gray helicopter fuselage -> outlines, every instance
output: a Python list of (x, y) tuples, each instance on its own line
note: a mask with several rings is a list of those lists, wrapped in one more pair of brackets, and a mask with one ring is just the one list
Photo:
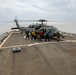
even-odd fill
[(20, 31), (26, 32), (27, 31), (31, 32), (36, 30), (35, 29), (35, 28), (24, 27), (20, 27)]

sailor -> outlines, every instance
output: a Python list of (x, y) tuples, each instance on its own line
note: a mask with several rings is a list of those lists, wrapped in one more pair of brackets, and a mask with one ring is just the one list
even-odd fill
[(43, 32), (41, 30), (39, 33), (41, 41), (42, 41), (43, 36)]
[(26, 39), (29, 39), (29, 31), (26, 31)]
[(47, 30), (44, 35), (45, 35), (45, 42), (48, 38), (48, 41), (50, 41), (49, 32)]
[(35, 41), (35, 34), (36, 36), (35, 31), (32, 31), (31, 34), (31, 39), (34, 39)]
[(57, 32), (57, 42), (59, 42), (60, 34), (61, 33)]
[(46, 39), (46, 33), (45, 31), (43, 35), (44, 39)]
[(37, 38), (39, 42), (40, 40), (41, 39), (39, 34), (37, 34)]

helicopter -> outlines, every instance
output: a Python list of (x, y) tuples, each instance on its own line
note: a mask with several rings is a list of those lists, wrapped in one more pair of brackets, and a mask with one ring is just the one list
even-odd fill
[(42, 23), (40, 24), (36, 23), (35, 25), (34, 23), (30, 25), (27, 27), (20, 27), (19, 23), (18, 22), (18, 20), (16, 19), (13, 21), (15, 22), (17, 27), (11, 28), (12, 29), (18, 29), (22, 32), (21, 33), (28, 31), (30, 31), (28, 32), (34, 31), (41, 28), (42, 27), (46, 27), (45, 23), (44, 25), (43, 22), (47, 22), (48, 21), (44, 19), (36, 20), (25, 20), (19, 21), (20, 22), (26, 22), (35, 21), (36, 22), (37, 21)]
[(53, 38), (57, 36), (56, 34), (58, 31), (60, 35), (63, 39), (64, 37), (64, 36), (57, 28), (53, 26), (49, 26), (45, 24), (44, 23), (44, 22), (48, 22), (48, 21), (44, 19), (36, 20), (23, 20), (19, 22), (26, 22), (33, 21), (37, 22), (35, 21), (41, 22), (41, 24), (35, 23), (37, 24), (32, 24), (27, 27), (20, 27), (19, 23), (18, 25), (18, 20), (15, 19), (14, 22), (15, 22), (17, 27), (13, 28), (10, 29), (19, 29), (21, 31), (21, 35), (24, 31), (25, 32), (29, 31), (31, 33), (33, 31), (37, 32), (38, 34), (41, 30), (43, 33), (43, 30), (45, 30), (49, 32), (50, 32), (51, 36), (52, 34), (52, 38)]

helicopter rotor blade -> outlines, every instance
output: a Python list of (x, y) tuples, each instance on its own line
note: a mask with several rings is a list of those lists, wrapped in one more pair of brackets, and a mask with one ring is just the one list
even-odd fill
[(15, 20), (17, 20), (19, 22), (57, 22), (59, 21), (49, 20), (42, 19), (38, 20), (21, 20), (14, 19), (14, 21), (5, 21), (8, 22), (15, 22)]
[(8, 22), (11, 23), (15, 21), (3, 21), (6, 22)]
[(19, 22), (37, 22), (37, 20), (19, 20)]
[(39, 19), (41, 20), (19, 20), (19, 22), (47, 22), (47, 20), (43, 19)]
[(42, 19), (38, 20), (19, 20), (19, 22), (57, 22), (59, 21), (49, 20)]

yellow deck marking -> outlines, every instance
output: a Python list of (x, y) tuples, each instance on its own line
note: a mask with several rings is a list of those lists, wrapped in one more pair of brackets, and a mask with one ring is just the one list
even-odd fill
[(76, 40), (66, 40), (57, 42), (56, 41), (54, 42), (41, 42), (43, 43), (39, 42), (41, 43), (37, 42), (32, 44), (28, 44), (20, 45), (13, 46), (1, 47), (1, 49), (11, 48), (16, 47), (22, 47), (27, 46), (28, 47), (36, 45), (46, 44), (50, 44), (53, 43), (51, 44), (56, 43), (62, 42), (64, 43), (68, 42), (66, 43), (71, 42), (72, 42), (76, 43)]
[(11, 32), (7, 38), (1, 43), (0, 47), (0, 49), (3, 45), (12, 34), (14, 32)]

